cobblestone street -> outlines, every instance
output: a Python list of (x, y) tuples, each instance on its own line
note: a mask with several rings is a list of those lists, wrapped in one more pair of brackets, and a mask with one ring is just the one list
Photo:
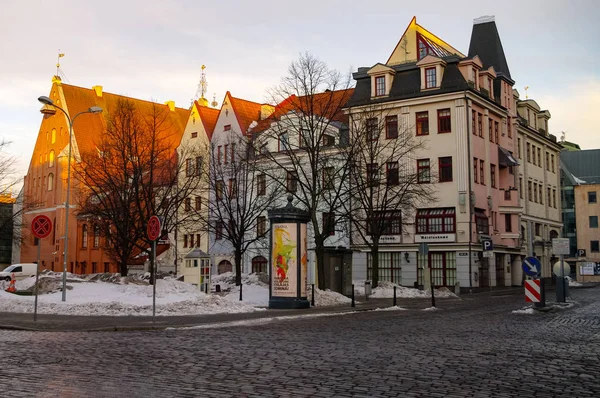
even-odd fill
[(308, 396), (325, 397), (591, 397), (600, 395), (600, 288), (572, 290), (575, 307), (563, 311), (529, 314), (512, 314), (525, 305), (523, 296), (464, 295), (461, 300), (438, 300), (438, 310), (373, 311), (284, 320), (262, 320), (252, 324), (226, 327), (205, 325), (201, 328), (127, 332), (58, 332), (0, 331), (0, 395), (7, 397), (300, 397)]

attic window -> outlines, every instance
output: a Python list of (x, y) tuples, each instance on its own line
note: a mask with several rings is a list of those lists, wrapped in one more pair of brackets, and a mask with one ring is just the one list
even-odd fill
[(382, 96), (386, 95), (385, 81), (385, 77), (383, 76), (379, 76), (375, 78), (376, 88), (376, 96)]
[(224, 127), (224, 131), (230, 131), (231, 129), (231, 125), (225, 125)]
[(197, 132), (192, 132), (191, 134), (191, 138), (197, 138)]

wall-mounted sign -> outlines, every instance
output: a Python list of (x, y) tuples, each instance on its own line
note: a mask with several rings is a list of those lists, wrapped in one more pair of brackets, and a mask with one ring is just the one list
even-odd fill
[(416, 234), (415, 237), (415, 241), (416, 243), (427, 242), (455, 242), (456, 240), (456, 235), (454, 234)]
[[(397, 243), (401, 243), (401, 235), (381, 235), (379, 239), (379, 243), (382, 244)], [(367, 242), (372, 243), (373, 241), (371, 237), (372, 236), (367, 236), (366, 239)]]

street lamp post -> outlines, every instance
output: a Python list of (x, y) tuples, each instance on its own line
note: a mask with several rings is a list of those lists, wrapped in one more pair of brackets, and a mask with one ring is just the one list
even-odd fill
[(71, 175), (71, 164), (72, 146), (73, 124), (76, 118), (80, 115), (87, 113), (98, 113), (102, 112), (102, 108), (97, 106), (93, 106), (84, 111), (78, 113), (71, 119), (68, 113), (63, 109), (57, 105), (47, 96), (39, 96), (38, 101), (44, 104), (52, 107), (58, 109), (63, 112), (67, 119), (69, 124), (69, 135), (68, 158), (67, 183), (67, 188), (65, 206), (65, 224), (64, 247), (64, 255), (62, 283), (62, 302), (66, 301), (66, 280), (68, 251), (68, 233), (69, 207)]

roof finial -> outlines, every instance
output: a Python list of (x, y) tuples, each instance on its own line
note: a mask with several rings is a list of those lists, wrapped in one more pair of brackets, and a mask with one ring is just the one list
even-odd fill
[(59, 77), (60, 77), (60, 58), (64, 57), (65, 54), (60, 52), (60, 49), (58, 49), (58, 54), (56, 66), (57, 68), (56, 76)]
[(214, 93), (213, 96), (213, 102), (211, 103), (212, 107), (216, 108), (218, 105), (218, 103), (216, 99), (216, 93)]
[(527, 91), (529, 88), (529, 86), (526, 86), (524, 87), (525, 91), (526, 99), (528, 99), (528, 95)]
[(208, 84), (207, 83), (206, 76), (204, 71), (206, 67), (207, 66), (203, 65), (201, 67), (201, 78), (199, 82), (197, 91), (196, 96), (196, 98), (201, 105), (204, 106), (208, 106), (208, 101), (205, 97), (205, 92), (206, 94)]

